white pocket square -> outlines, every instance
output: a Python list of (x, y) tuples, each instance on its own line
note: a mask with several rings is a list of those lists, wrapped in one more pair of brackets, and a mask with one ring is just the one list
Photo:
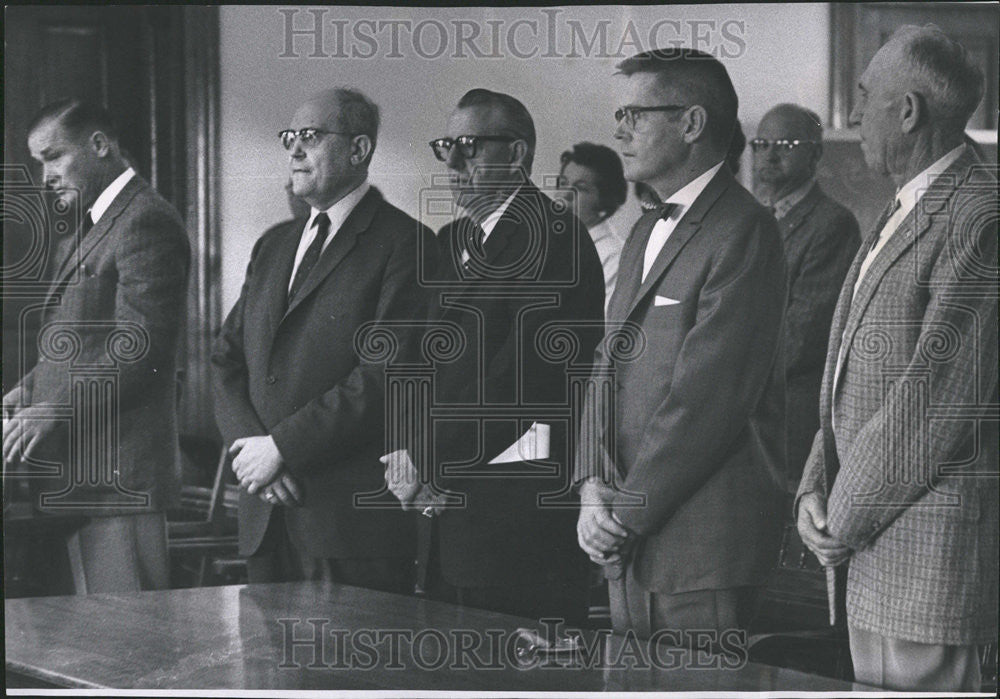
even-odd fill
[(654, 306), (658, 307), (679, 304), (680, 300), (675, 299), (663, 296), (656, 295), (654, 301)]

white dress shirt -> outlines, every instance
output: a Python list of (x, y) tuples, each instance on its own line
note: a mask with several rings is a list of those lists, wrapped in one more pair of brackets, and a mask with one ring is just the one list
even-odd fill
[[(330, 231), (324, 243), (321, 253), (325, 251), (346, 219), (368, 191), (370, 186), (367, 180), (350, 192), (325, 211), (330, 221)], [(312, 207), (311, 214), (301, 235), (288, 285), (289, 292), (302, 259), (317, 234), (317, 228), (313, 226), (316, 216), (324, 212)]]
[(592, 240), (598, 253), (605, 279), (605, 311), (606, 313), (615, 286), (621, 251), (624, 244), (624, 239), (612, 225), (609, 218), (588, 229)]
[(129, 167), (122, 173), (109, 185), (102, 192), (95, 200), (89, 211), (90, 216), (93, 223), (97, 223), (118, 195), (136, 174), (133, 168)]
[(646, 246), (643, 264), (642, 281), (644, 281), (661, 250), (682, 217), (704, 190), (712, 179), (722, 167), (724, 160), (720, 162), (670, 196), (665, 203), (671, 203), (676, 205), (668, 220), (659, 219), (654, 226)]

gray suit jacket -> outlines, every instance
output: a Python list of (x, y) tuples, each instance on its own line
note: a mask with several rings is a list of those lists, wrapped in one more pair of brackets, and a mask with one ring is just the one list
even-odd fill
[[(59, 476), (32, 481), (38, 495), (48, 494), (41, 509), (47, 512), (99, 515), (161, 510), (176, 503), (181, 483), (176, 411), (176, 350), (185, 315), (189, 244), (179, 213), (137, 175), (122, 190), (96, 224), (60, 264), (49, 293), (39, 335), (40, 360), (22, 382), (32, 405), (72, 406), (72, 421), (63, 420), (41, 445), (38, 457), (63, 464)], [(99, 468), (98, 483), (86, 483), (87, 473), (72, 471), (92, 464)], [(116, 395), (96, 389), (110, 374), (118, 384)], [(117, 432), (117, 449), (108, 449), (103, 436)], [(62, 490), (65, 497), (50, 498)]]
[(817, 184), (778, 223), (783, 238), (789, 281), (789, 297), (786, 311), (784, 340), (785, 348), (787, 436), (786, 441), (789, 477), (794, 491), (819, 426), (819, 396), (832, 316), (843, 281), (860, 244), (860, 234), (857, 220), (849, 210), (827, 196)]
[[(649, 213), (638, 221), (623, 249), (618, 279), (609, 310), (609, 325), (627, 321), (640, 337), (626, 362), (622, 343), (607, 342), (597, 350), (597, 376), (613, 368), (617, 384), (613, 409), (594, 399), (585, 406), (575, 479), (619, 471), (614, 512), (639, 537), (632, 561), (636, 578), (647, 590), (665, 594), (762, 584), (775, 561), (780, 539), (780, 500), (784, 486), (784, 402), (781, 333), (786, 291), (784, 257), (775, 221), (724, 167), (685, 213), (660, 252), (645, 281), (639, 284), (646, 243), (657, 216)], [(602, 416), (614, 413), (616, 423), (610, 426)]]
[[(967, 152), (933, 183), (872, 263), (852, 301), (861, 263), (879, 231), (872, 231), (848, 272), (834, 316), (821, 397), (821, 421), (797, 496), (816, 491), (827, 498), (829, 532), (855, 550), (849, 561), (846, 595), (848, 621), (859, 628), (915, 642), (963, 645), (997, 640), (998, 530), (997, 466), (997, 181)], [(837, 581), (832, 568), (827, 570), (832, 618)]]

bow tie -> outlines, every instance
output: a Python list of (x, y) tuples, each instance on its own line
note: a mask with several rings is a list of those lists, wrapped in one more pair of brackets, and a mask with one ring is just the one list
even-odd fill
[(664, 202), (657, 204), (646, 202), (642, 202), (641, 207), (644, 213), (658, 212), (658, 218), (667, 221), (680, 205), (678, 203), (670, 202)]

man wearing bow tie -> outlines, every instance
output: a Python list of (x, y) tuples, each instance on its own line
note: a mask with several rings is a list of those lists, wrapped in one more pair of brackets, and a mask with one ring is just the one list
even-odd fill
[[(164, 512), (177, 503), (180, 486), (180, 459), (177, 436), (175, 354), (184, 316), (190, 246), (179, 214), (125, 162), (111, 117), (102, 107), (69, 99), (43, 108), (29, 127), (29, 150), (42, 167), (44, 183), (65, 203), (78, 206), (84, 222), (59, 250), (62, 257), (42, 313), (39, 362), (3, 400), (5, 416), (2, 451), (5, 463), (43, 461), (59, 464), (59, 476), (32, 479), (36, 507), (47, 515), (83, 515), (87, 521), (70, 535), (68, 543), (77, 593), (138, 591), (168, 587), (169, 573)], [(70, 418), (58, 415), (70, 407)]]
[(846, 617), (855, 676), (860, 682), (898, 691), (980, 692), (979, 645), (997, 641), (998, 546), (997, 181), (965, 142), (965, 127), (983, 96), (984, 76), (966, 49), (931, 25), (901, 27), (877, 53), (859, 79), (860, 94), (850, 120), (860, 127), (862, 153), (870, 169), (892, 179), (899, 189), (862, 245), (844, 281), (833, 318), (820, 402), (820, 425), (799, 486), (796, 508), (799, 533), (827, 570), (832, 617), (842, 613), (833, 600), (846, 591)]
[(383, 488), (383, 470), (378, 461), (384, 441), (384, 366), (363, 360), (355, 350), (355, 333), (367, 322), (411, 319), (424, 313), (417, 278), (418, 236), (433, 234), (389, 203), (367, 182), (368, 168), (375, 148), (379, 123), (378, 107), (357, 90), (335, 89), (315, 95), (295, 112), (289, 128), (278, 135), (289, 156), (293, 194), (311, 205), (310, 215), (270, 229), (255, 246), (240, 297), (221, 329), (213, 355), (216, 420), (233, 457), (232, 467), (242, 486), (239, 507), (240, 552), (247, 556), (250, 582), (318, 579), (404, 593), (412, 592), (413, 521), (403, 512), (356, 506), (355, 495)]
[(627, 362), (600, 348), (597, 363), (613, 370), (617, 383), (613, 407), (592, 402), (587, 407), (575, 475), (582, 484), (578, 536), (582, 549), (608, 572), (613, 627), (620, 633), (630, 629), (647, 639), (669, 629), (671, 644), (716, 647), (717, 640), (684, 633), (695, 630), (745, 630), (779, 545), (780, 489), (784, 482), (784, 403), (781, 334), (785, 295), (785, 268), (780, 238), (773, 218), (734, 178), (724, 162), (736, 124), (737, 97), (724, 67), (718, 60), (693, 49), (666, 49), (638, 55), (619, 64), (624, 91), (615, 131), (628, 179), (649, 184), (662, 203), (637, 221), (623, 249), (618, 280), (608, 313), (609, 323), (625, 323), (645, 337), (645, 352)]

